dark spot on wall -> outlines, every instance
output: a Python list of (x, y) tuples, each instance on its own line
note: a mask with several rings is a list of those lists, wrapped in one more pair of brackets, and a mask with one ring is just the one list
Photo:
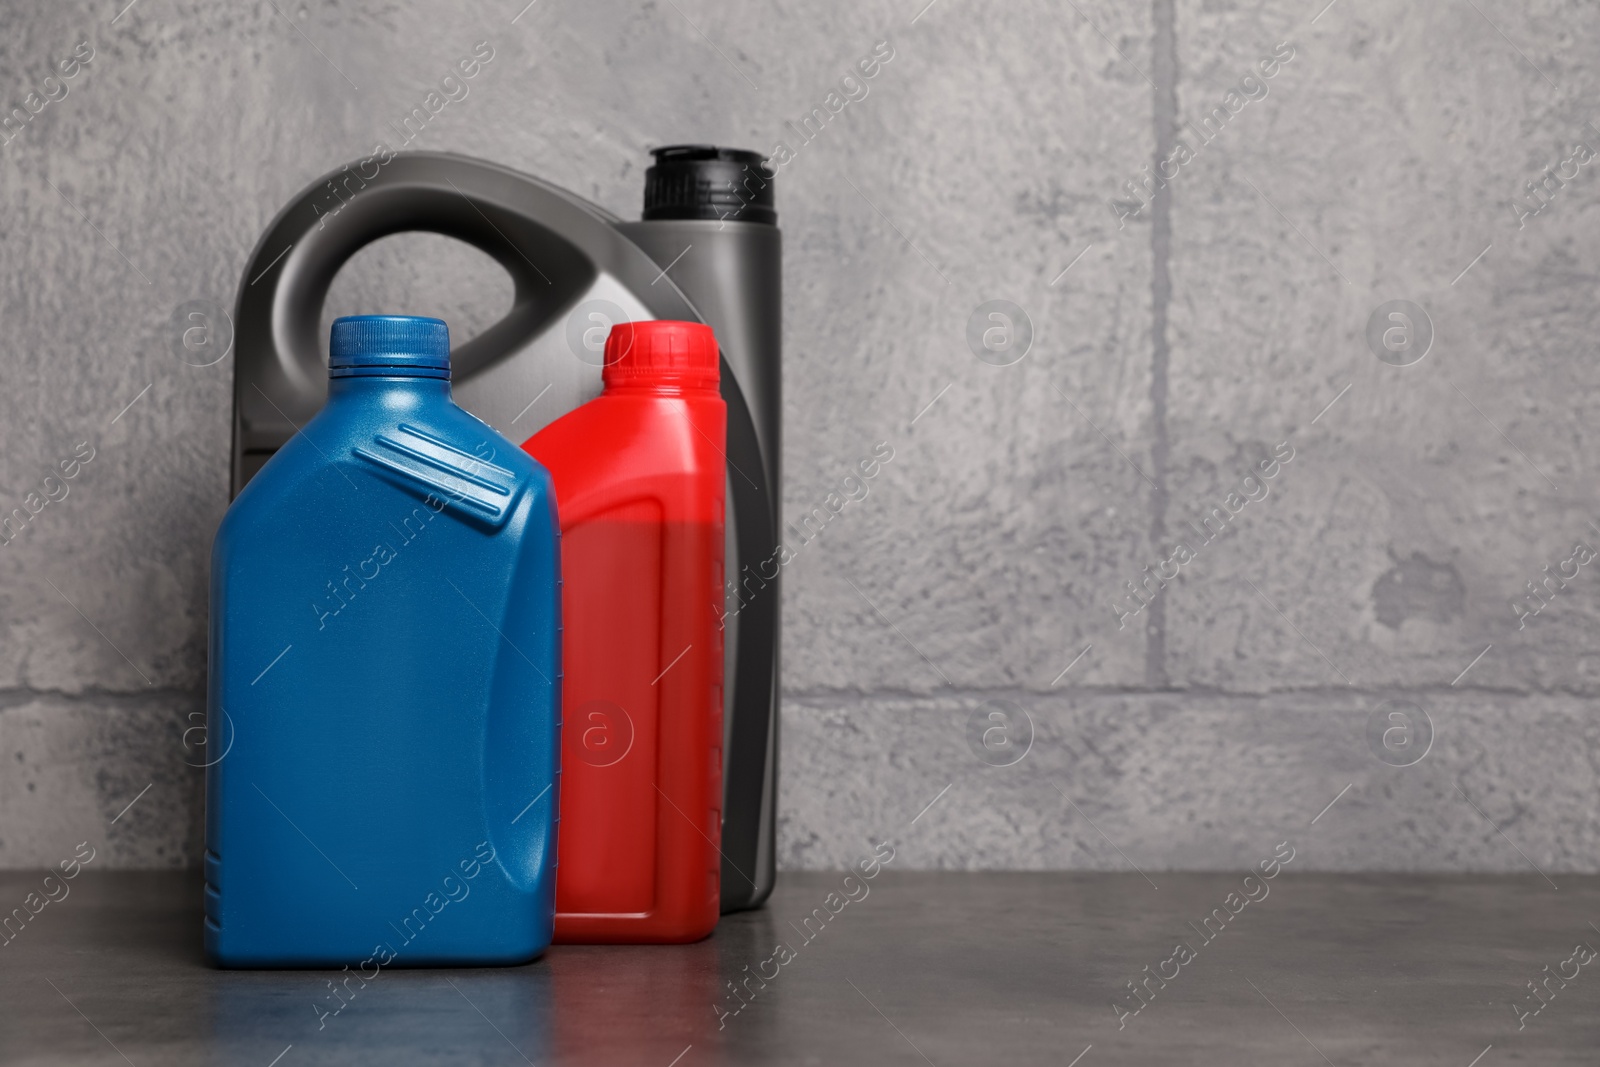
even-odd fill
[(1465, 586), (1454, 565), (1435, 563), (1420, 552), (1413, 552), (1409, 558), (1403, 559), (1391, 554), (1396, 564), (1376, 580), (1373, 590), (1375, 613), (1379, 623), (1397, 630), (1405, 620), (1416, 618), (1445, 623), (1464, 614)]
[(1033, 190), (1025, 190), (1016, 196), (1016, 209), (1019, 214), (1044, 218), (1053, 223), (1070, 213), (1075, 205), (1071, 196), (1058, 184), (1052, 182), (1047, 192), (1042, 194)]

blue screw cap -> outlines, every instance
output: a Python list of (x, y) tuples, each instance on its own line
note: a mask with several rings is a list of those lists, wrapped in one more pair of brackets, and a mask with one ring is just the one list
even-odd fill
[(448, 325), (437, 318), (390, 315), (361, 315), (337, 318), (331, 327), (329, 378), (370, 376), (450, 378), (450, 349)]

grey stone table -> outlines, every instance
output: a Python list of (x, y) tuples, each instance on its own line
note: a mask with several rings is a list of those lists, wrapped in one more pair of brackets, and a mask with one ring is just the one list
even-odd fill
[[(46, 905), (0, 951), (0, 1063), (176, 1065), (437, 1064), (612, 1064), (689, 1067), (711, 1064), (1178, 1064), (1433, 1064), (1449, 1067), (1600, 1061), (1600, 962), (1574, 946), (1600, 946), (1600, 880), (1595, 877), (1340, 875), (1283, 872), (1268, 884), (1229, 874), (937, 873), (883, 871), (868, 884), (825, 873), (785, 874), (766, 910), (727, 918), (709, 941), (682, 947), (560, 947), (519, 969), (387, 970), (335, 1001), (325, 972), (220, 972), (200, 957), (198, 887), (192, 874), (83, 871), (64, 899)], [(0, 903), (7, 911), (40, 886), (41, 874), (0, 874)], [(1543, 981), (1547, 999), (1534, 1000), (1528, 982)]]

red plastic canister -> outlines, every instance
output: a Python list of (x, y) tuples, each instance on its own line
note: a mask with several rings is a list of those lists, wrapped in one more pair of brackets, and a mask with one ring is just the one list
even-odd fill
[(552, 475), (562, 533), (563, 619), (563, 716), (555, 934), (557, 942), (688, 942), (707, 936), (719, 916), (723, 649), (722, 636), (726, 410), (718, 390), (720, 354), (710, 327), (684, 321), (645, 321), (615, 326), (606, 341), (603, 394), (546, 427), (523, 445)]

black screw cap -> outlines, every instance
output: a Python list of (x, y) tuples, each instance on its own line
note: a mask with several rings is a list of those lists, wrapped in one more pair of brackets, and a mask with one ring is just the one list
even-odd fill
[(702, 219), (777, 224), (773, 183), (776, 171), (767, 169), (765, 156), (757, 152), (706, 145), (672, 145), (651, 150), (656, 162), (646, 171), (643, 220), (678, 219)]

